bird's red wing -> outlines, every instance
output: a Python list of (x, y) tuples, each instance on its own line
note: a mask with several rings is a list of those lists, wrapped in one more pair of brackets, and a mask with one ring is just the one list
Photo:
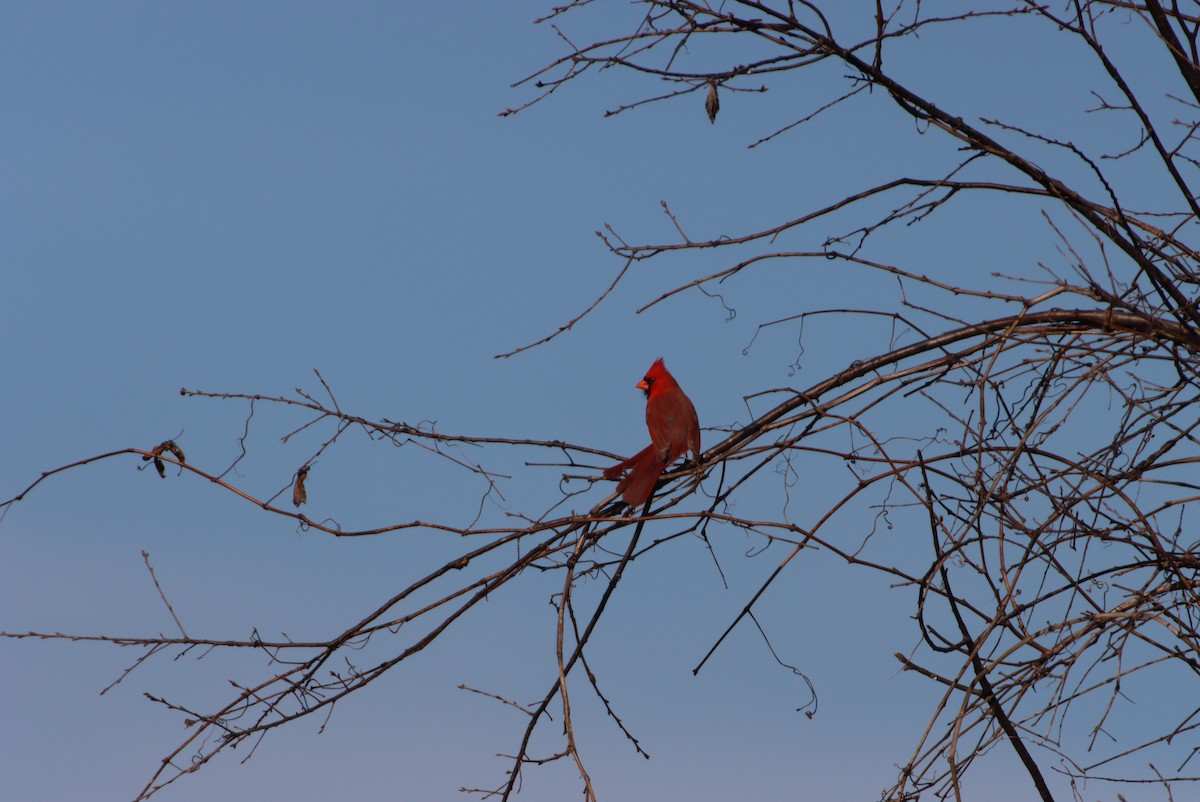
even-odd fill
[(682, 390), (677, 387), (660, 394), (652, 394), (647, 404), (647, 425), (654, 445), (662, 455), (665, 465), (670, 465), (691, 450), (695, 454), (699, 454), (700, 442), (698, 418), (693, 405)]

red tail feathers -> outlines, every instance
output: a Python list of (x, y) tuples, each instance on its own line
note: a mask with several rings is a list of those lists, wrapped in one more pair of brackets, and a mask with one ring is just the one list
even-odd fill
[(628, 469), (628, 473), (621, 479), (617, 486), (617, 492), (623, 493), (622, 499), (632, 507), (638, 507), (645, 503), (667, 464), (658, 456), (653, 443), (625, 461), (609, 468), (604, 473), (605, 478), (615, 479)]

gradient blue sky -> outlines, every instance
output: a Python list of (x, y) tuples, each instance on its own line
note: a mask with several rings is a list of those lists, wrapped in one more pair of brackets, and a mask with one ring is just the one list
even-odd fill
[[(881, 178), (938, 172), (956, 156), (936, 135), (917, 136), (883, 97), (864, 98), (762, 148), (745, 146), (844, 90), (841, 69), (815, 70), (761, 95), (724, 95), (716, 126), (706, 120), (701, 95), (606, 119), (602, 111), (663, 88), (630, 75), (591, 76), (514, 119), (496, 115), (532, 96), (509, 85), (562, 52), (553, 30), (530, 23), (549, 3), (139, 3), (9, 3), (0, 8), (0, 264), (0, 331), (7, 365), (0, 389), (0, 496), (9, 497), (46, 470), (82, 457), (178, 436), (192, 463), (219, 472), (235, 458), (246, 405), (180, 398), (179, 387), (271, 394), (321, 390), (312, 372), (319, 368), (346, 409), (370, 418), (433, 420), (445, 431), (562, 439), (628, 453), (643, 445), (642, 398), (632, 385), (660, 354), (695, 401), (704, 425), (733, 426), (748, 419), (743, 395), (770, 387), (805, 386), (887, 345), (886, 326), (851, 339), (812, 323), (797, 373), (799, 329), (757, 325), (805, 309), (896, 304), (895, 286), (830, 263), (770, 268), (726, 286), (732, 322), (717, 301), (693, 292), (639, 315), (633, 310), (670, 287), (727, 263), (711, 252), (645, 266), (567, 336), (506, 361), (492, 357), (546, 335), (584, 308), (620, 269), (592, 232), (609, 222), (631, 241), (673, 239), (658, 202), (666, 199), (695, 239), (785, 220)], [(690, 671), (784, 553), (745, 558), (759, 543), (733, 531), (714, 544), (730, 582), (726, 591), (701, 542), (658, 551), (630, 572), (591, 650), (603, 687), (653, 760), (638, 758), (582, 687), (575, 692), (588, 767), (604, 800), (876, 799), (916, 741), (933, 688), (898, 671), (891, 653), (912, 649), (911, 596), (828, 561), (796, 561), (759, 608), (784, 658), (810, 675), (821, 696), (815, 719), (798, 714), (806, 688), (775, 663), (752, 628), (739, 629), (697, 678)], [(192, 635), (327, 637), (445, 559), (458, 544), (428, 532), (350, 541), (302, 532), (190, 477), (159, 479), (128, 458), (72, 472), (42, 486), (0, 522), (0, 628), (134, 636), (172, 630), (140, 555), (143, 549)], [(325, 733), (306, 720), (271, 735), (245, 765), (234, 752), (160, 794), (160, 799), (451, 800), (459, 787), (497, 785), (525, 722), (506, 708), (455, 688), (461, 683), (530, 701), (551, 682), (556, 578), (533, 578), (490, 602), (428, 652), (338, 708)], [(158, 658), (100, 697), (138, 654), (103, 645), (0, 642), (0, 800), (130, 799), (184, 732), (179, 719), (143, 698), (143, 691), (204, 705), (225, 697), (227, 679), (259, 676), (261, 663), (218, 655)], [(358, 528), (416, 519), (468, 524), (482, 491), (462, 473), (355, 435), (313, 469), (308, 514)], [(948, 37), (926, 85), (974, 114), (984, 107), (961, 77), (1003, 67), (1014, 80), (984, 98), (994, 110), (1050, 124), (1092, 103), (1053, 36), (998, 22), (972, 41)], [(1054, 253), (1051, 233), (1016, 242), (971, 215), (1037, 216), (1035, 210), (983, 205), (941, 217), (935, 238), (880, 236), (890, 258), (982, 281), (992, 270), (1020, 274)], [(238, 480), (262, 497), (279, 490), (321, 437), (284, 447), (277, 440), (300, 419), (260, 407)], [(516, 465), (492, 514), (542, 511), (556, 500), (559, 470)], [(566, 763), (527, 772), (525, 800), (574, 799), (575, 770)], [(1020, 798), (1027, 782), (999, 756), (977, 778), (980, 800)], [(790, 507), (799, 522), (830, 493), (821, 475), (793, 487)], [(606, 3), (566, 25), (586, 39), (586, 21), (629, 11)], [(779, 511), (778, 486), (738, 501)], [(795, 236), (788, 247), (818, 248), (829, 227)], [(847, 520), (847, 538), (862, 538), (873, 513)], [(900, 53), (901, 69), (928, 69), (927, 55)]]

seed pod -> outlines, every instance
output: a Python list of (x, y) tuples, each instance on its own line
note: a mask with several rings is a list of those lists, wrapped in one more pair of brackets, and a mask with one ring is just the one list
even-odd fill
[(293, 490), (293, 503), (297, 508), (307, 502), (307, 496), (305, 486), (306, 477), (309, 470), (309, 466), (302, 466), (296, 473)]

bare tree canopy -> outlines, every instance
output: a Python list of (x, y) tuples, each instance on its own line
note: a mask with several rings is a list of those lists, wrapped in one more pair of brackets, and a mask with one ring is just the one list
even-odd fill
[[(622, 95), (605, 116), (651, 114), (664, 103), (690, 106), (695, 129), (662, 131), (653, 148), (729, 125), (749, 106), (768, 105), (777, 124), (744, 144), (778, 162), (779, 180), (796, 184), (791, 207), (736, 207), (718, 192), (694, 202), (714, 216), (697, 221), (664, 201), (665, 238), (641, 240), (612, 225), (598, 232), (614, 266), (611, 283), (529, 341), (497, 345), (498, 358), (520, 360), (553, 342), (559, 348), (636, 278), (661, 267), (671, 286), (645, 292), (639, 312), (700, 294), (735, 317), (750, 286), (773, 300), (752, 310), (759, 334), (795, 336), (793, 386), (735, 387), (746, 416), (732, 422), (702, 418), (703, 452), (669, 468), (645, 507), (628, 509), (601, 472), (629, 455), (606, 444), (443, 428), (355, 410), (319, 372), (319, 391), (278, 394), (182, 388), (183, 397), (237, 407), (241, 454), (273, 447), (250, 434), (266, 420), (312, 447), (263, 493), (237, 467), (191, 462), (189, 440), (173, 433), (59, 466), (27, 466), (32, 479), (0, 507), (0, 516), (53, 497), (64, 474), (84, 474), (100, 461), (135, 460), (204, 497), (230, 496), (303, 530), (349, 540), (415, 532), (452, 538), (454, 551), (424, 575), (395, 587), (329, 639), (296, 641), (284, 636), (193, 638), (178, 617), (176, 634), (145, 637), (11, 630), (6, 639), (98, 640), (137, 651), (130, 673), (158, 655), (243, 651), (261, 658), (218, 701), (197, 707), (174, 698), (152, 697), (190, 725), (137, 792), (144, 800), (220, 755), (303, 719), (327, 722), (337, 704), (439, 643), (497, 594), (529, 582), (553, 603), (553, 661), (529, 660), (545, 686), (531, 702), (488, 689), (473, 689), (520, 712), (501, 777), (474, 791), (483, 798), (516, 799), (528, 774), (570, 764), (586, 799), (604, 798), (604, 778), (589, 761), (584, 728), (572, 715), (586, 697), (627, 740), (633, 755), (649, 752), (595, 665), (593, 638), (630, 577), (686, 542), (712, 546), (735, 532), (772, 568), (714, 633), (693, 674), (746, 631), (765, 643), (804, 697), (780, 702), (814, 716), (823, 689), (784, 645), (796, 635), (760, 620), (759, 605), (792, 571), (847, 569), (863, 583), (885, 582), (912, 625), (891, 667), (932, 694), (925, 718), (902, 723), (912, 750), (892, 756), (894, 781), (881, 800), (966, 799), (971, 776), (991, 760), (1019, 766), (1006, 797), (1050, 799), (1131, 796), (1176, 799), (1194, 792), (1200, 633), (1196, 516), (1200, 259), (1195, 249), (1200, 113), (1200, 6), (1148, 2), (980, 3), (708, 2), (575, 0), (549, 9), (539, 23), (558, 40), (562, 55), (515, 83), (521, 99), (502, 115), (539, 115), (583, 81), (613, 81)], [(356, 531), (318, 513), (320, 462), (365, 436), (373, 447), (412, 450), (482, 501), (467, 523), (406, 518)], [(547, 471), (562, 481), (548, 507), (496, 510), (486, 502)], [(805, 149), (805, 130), (818, 125), (845, 125), (845, 151), (825, 154)], [(827, 614), (870, 620), (849, 586)], [(826, 304), (832, 275), (859, 289)], [(806, 475), (829, 483), (819, 496), (804, 491)]]

